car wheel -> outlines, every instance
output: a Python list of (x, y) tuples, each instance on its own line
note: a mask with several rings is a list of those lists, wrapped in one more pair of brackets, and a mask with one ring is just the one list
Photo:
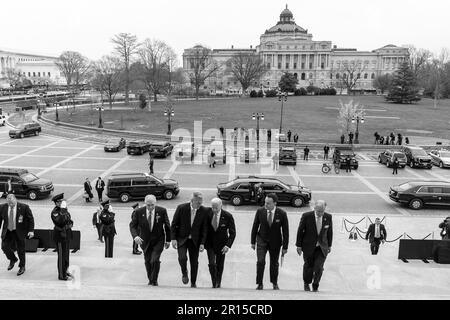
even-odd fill
[(412, 199), (409, 203), (409, 207), (414, 210), (418, 210), (422, 208), (423, 206), (423, 201), (421, 199), (415, 198), (416, 199)]
[(34, 191), (29, 191), (27, 195), (28, 199), (32, 200), (36, 200), (37, 198), (37, 193)]
[(39, 131), (35, 131), (34, 135), (37, 136), (39, 135)]
[(442, 168), (443, 168), (443, 164), (442, 160), (439, 164), (439, 167)]
[(22, 139), (24, 138), (24, 134), (22, 132), (20, 135), (21, 140)]
[(382, 161), (382, 160), (380, 156), (378, 157), (378, 161), (381, 165)]
[(242, 197), (238, 195), (234, 195), (233, 197), (232, 195), (231, 201), (234, 206), (240, 206), (243, 202), (243, 201)]
[(164, 193), (164, 197), (166, 200), (170, 200), (174, 198), (174, 194), (172, 190), (166, 190)]
[(354, 166), (354, 170), (357, 170), (358, 168), (358, 166)]
[(120, 196), (120, 201), (124, 203), (128, 202), (130, 199), (130, 195), (127, 193), (122, 193)]
[(295, 207), (302, 207), (304, 203), (304, 201), (302, 197), (296, 197), (294, 198), (293, 198), (292, 202), (292, 206)]

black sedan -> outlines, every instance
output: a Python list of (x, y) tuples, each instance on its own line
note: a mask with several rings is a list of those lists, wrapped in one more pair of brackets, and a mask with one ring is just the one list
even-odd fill
[(117, 152), (121, 150), (122, 149), (126, 148), (126, 140), (123, 138), (113, 138), (109, 140), (105, 143), (104, 150), (106, 152)]
[(389, 198), (393, 201), (404, 204), (415, 210), (421, 209), (425, 205), (433, 205), (446, 206), (450, 205), (450, 182), (446, 181), (413, 181), (405, 183), (396, 186), (391, 186), (389, 193)]

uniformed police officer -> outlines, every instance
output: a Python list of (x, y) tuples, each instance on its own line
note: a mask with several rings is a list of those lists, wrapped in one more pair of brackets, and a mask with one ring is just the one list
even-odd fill
[(102, 235), (103, 235), (105, 243), (105, 258), (113, 258), (114, 237), (117, 233), (115, 227), (115, 214), (112, 210), (112, 206), (110, 204), (109, 200), (105, 200), (107, 201), (102, 202), (103, 209), (101, 214), (100, 219), (103, 225)]
[[(139, 250), (139, 245), (133, 240), (133, 249), (132, 253), (138, 255), (142, 254), (142, 251)], [(137, 203), (132, 206), (133, 210), (132, 214), (131, 215), (131, 221), (133, 220), (133, 216), (134, 216), (137, 209), (139, 209), (139, 203)]]
[(58, 256), (58, 261), (57, 265), (58, 269), (58, 280), (68, 281), (73, 276), (68, 272), (69, 262), (69, 257), (70, 241), (72, 237), (72, 232), (73, 222), (67, 208), (67, 204), (64, 198), (64, 193), (53, 196), (52, 201), (55, 202), (55, 206), (51, 213), (51, 218), (54, 224), (53, 239), (56, 244), (56, 248)]

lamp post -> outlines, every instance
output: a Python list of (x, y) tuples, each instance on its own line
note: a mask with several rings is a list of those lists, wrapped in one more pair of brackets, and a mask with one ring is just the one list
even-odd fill
[(164, 116), (166, 116), (168, 120), (168, 128), (167, 135), (170, 135), (171, 133), (171, 118), (174, 117), (174, 111), (171, 105), (170, 105), (166, 107), (164, 112)]
[(252, 115), (252, 119), (257, 121), (256, 133), (257, 137), (257, 159), (259, 159), (259, 122), (260, 120), (264, 120), (264, 114), (262, 113), (253, 113)]
[(364, 122), (365, 121), (363, 116), (358, 115), (357, 117), (353, 116), (352, 121), (352, 123), (355, 123), (356, 121), (356, 126), (355, 139), (354, 143), (357, 144), (359, 144), (359, 123), (363, 124)]
[(283, 132), (282, 131), (282, 126), (283, 114), (283, 110), (284, 102), (287, 102), (287, 93), (285, 92), (283, 93), (279, 93), (278, 96), (279, 99), (278, 99), (281, 103), (281, 107), (280, 124), (280, 128), (279, 133)]
[(54, 105), (56, 109), (55, 112), (55, 121), (59, 122), (59, 116), (58, 109), (59, 103), (57, 102), (55, 102)]
[(105, 109), (103, 108), (100, 106), (95, 109), (99, 111), (99, 123), (98, 128), (103, 128), (102, 119), (102, 111)]

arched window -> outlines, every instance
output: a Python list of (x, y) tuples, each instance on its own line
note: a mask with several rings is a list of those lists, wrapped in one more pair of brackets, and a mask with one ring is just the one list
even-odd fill
[(357, 79), (360, 79), (361, 78), (361, 74), (359, 72), (357, 75)]
[(371, 78), (371, 79), (375, 79), (375, 73), (372, 73)]
[(306, 76), (305, 73), (302, 73), (301, 76), (301, 80), (305, 80)]
[(340, 79), (340, 74), (338, 72), (336, 75), (336, 79)]
[(330, 79), (333, 79), (333, 75), (334, 74), (330, 73)]
[(295, 79), (298, 79), (298, 75), (299, 74), (295, 73), (294, 74)]
[(311, 72), (309, 75), (309, 79), (312, 79), (313, 78), (313, 74)]
[(368, 74), (366, 72), (364, 75), (364, 79), (368, 79)]

